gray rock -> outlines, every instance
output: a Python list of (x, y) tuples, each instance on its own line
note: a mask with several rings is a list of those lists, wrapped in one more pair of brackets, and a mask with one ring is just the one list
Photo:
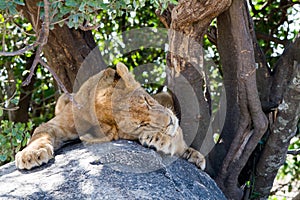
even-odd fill
[(77, 144), (69, 145), (57, 152), (55, 158), (47, 164), (29, 171), (21, 170), (17, 170), (12, 162), (8, 164), (0, 167), (0, 199), (101, 199), (190, 199), (211, 199), (219, 200), (226, 199), (215, 183), (206, 173), (199, 170), (192, 164), (185, 160), (159, 154), (153, 150), (145, 148), (135, 142), (129, 141), (121, 140), (108, 143), (92, 145), (88, 146), (81, 143)]

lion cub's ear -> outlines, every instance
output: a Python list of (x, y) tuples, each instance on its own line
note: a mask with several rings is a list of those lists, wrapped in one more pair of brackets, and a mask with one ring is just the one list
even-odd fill
[(119, 62), (116, 66), (116, 70), (118, 74), (123, 80), (126, 86), (127, 87), (131, 89), (136, 89), (134, 88), (140, 87), (139, 83), (135, 81), (135, 80), (132, 74), (130, 73), (129, 72), (127, 67), (121, 62)]

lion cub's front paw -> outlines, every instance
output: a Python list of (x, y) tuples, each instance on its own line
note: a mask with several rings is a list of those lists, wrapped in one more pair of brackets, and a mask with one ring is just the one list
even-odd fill
[(15, 163), (17, 168), (22, 169), (28, 169), (28, 170), (34, 167), (42, 165), (44, 163), (46, 163), (52, 158), (54, 153), (52, 144), (46, 143), (40, 143), (38, 142), (42, 142), (37, 140), (32, 143), (24, 149), (16, 154), (15, 159)]
[(193, 163), (199, 168), (203, 170), (205, 169), (206, 163), (205, 158), (201, 153), (194, 149), (189, 147), (189, 149), (188, 147), (182, 156), (182, 157), (186, 159), (190, 162)]
[(205, 158), (201, 153), (194, 149), (187, 146), (183, 139), (182, 132), (179, 131), (175, 136), (172, 136), (160, 133), (145, 133), (140, 135), (139, 140), (142, 145), (147, 147), (152, 148), (163, 153), (168, 154), (180, 156), (185, 159), (192, 163), (193, 163), (199, 168), (203, 170), (205, 169), (205, 167), (206, 163)]
[(149, 133), (145, 133), (147, 134), (142, 134), (139, 138), (140, 143), (145, 147), (148, 147), (153, 149), (157, 151), (164, 152), (162, 153), (174, 155), (174, 150), (171, 144), (171, 136), (160, 133), (153, 134)]

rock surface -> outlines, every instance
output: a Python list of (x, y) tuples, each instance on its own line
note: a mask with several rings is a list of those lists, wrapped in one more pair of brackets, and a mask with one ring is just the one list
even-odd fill
[(113, 142), (88, 146), (81, 143), (77, 144), (69, 145), (57, 152), (55, 158), (47, 164), (29, 171), (21, 170), (17, 170), (12, 162), (8, 164), (0, 167), (0, 199), (93, 199), (182, 199), (200, 199), (207, 200), (211, 199), (219, 200), (226, 199), (213, 180), (205, 173), (199, 170), (193, 165), (184, 160), (169, 156), (161, 155), (150, 149), (145, 148), (135, 142), (129, 141), (121, 140)]

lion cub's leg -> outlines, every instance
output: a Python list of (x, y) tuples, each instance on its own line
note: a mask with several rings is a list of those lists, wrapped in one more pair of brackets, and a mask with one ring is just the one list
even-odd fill
[(26, 148), (16, 154), (15, 158), (16, 162), (15, 163), (17, 168), (22, 169), (30, 169), (34, 167), (39, 166), (44, 163), (47, 163), (54, 155), (54, 150), (60, 148), (65, 141), (73, 140), (79, 137), (75, 129), (74, 124), (73, 115), (71, 105), (67, 104), (71, 107), (65, 109), (59, 114), (54, 118), (46, 123), (42, 124), (36, 128), (33, 135), (28, 144)]
[(180, 129), (176, 134), (175, 136), (172, 136), (161, 133), (144, 133), (140, 135), (139, 140), (142, 145), (148, 147), (156, 149), (158, 151), (162, 152), (166, 154), (176, 155), (188, 160), (189, 162), (193, 163), (199, 168), (203, 170), (205, 169), (205, 159), (203, 155), (199, 152), (196, 150), (192, 148), (187, 146), (183, 138), (183, 135), (181, 129), (179, 128)]

